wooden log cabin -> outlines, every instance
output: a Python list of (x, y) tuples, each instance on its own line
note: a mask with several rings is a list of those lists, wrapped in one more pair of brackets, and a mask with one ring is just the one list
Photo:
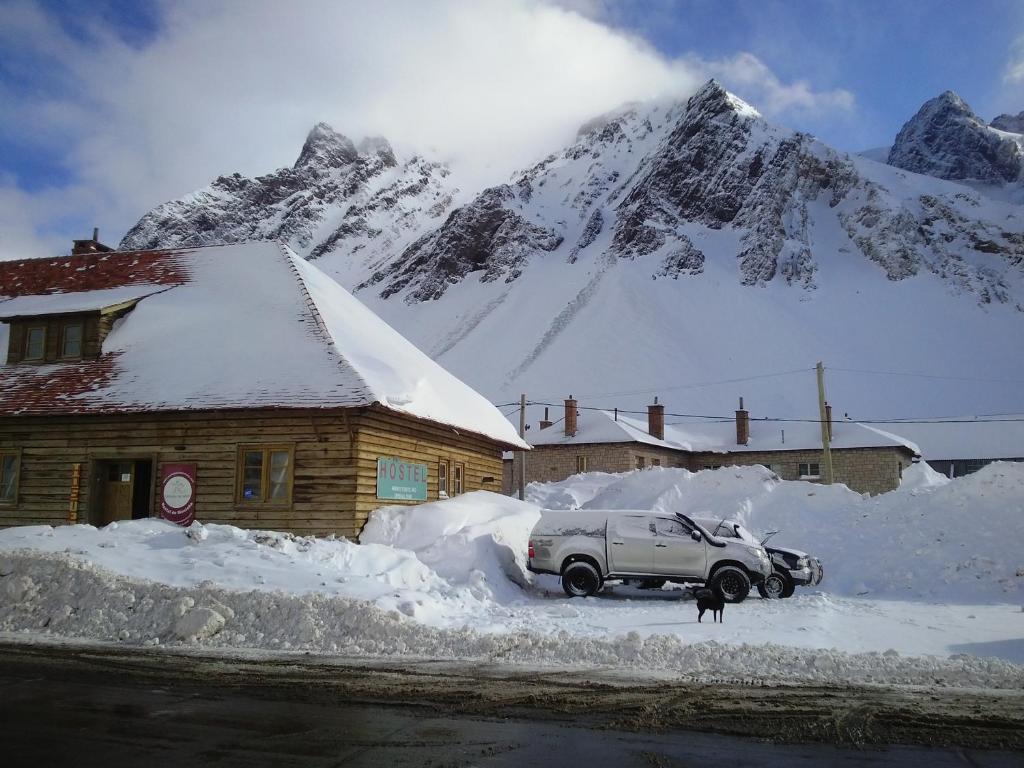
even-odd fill
[(184, 524), (193, 519), (308, 534), (357, 535), (371, 510), (382, 505), (434, 500), (473, 490), (501, 491), (502, 451), (525, 447), (510, 423), (483, 397), (436, 364), (321, 271), (276, 242), (145, 252), (113, 252), (93, 241), (78, 241), (70, 257), (0, 262), (0, 440), (0, 526), (75, 523), (99, 524), (158, 515)]

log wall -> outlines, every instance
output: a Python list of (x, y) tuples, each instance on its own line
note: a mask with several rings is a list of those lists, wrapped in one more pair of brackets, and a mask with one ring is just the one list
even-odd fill
[[(357, 535), (372, 508), (401, 502), (376, 499), (376, 458), (396, 457), (409, 462), (427, 464), (429, 471), (428, 500), (437, 499), (437, 462), (442, 459), (465, 464), (465, 491), (481, 489), (500, 491), (501, 472), (500, 446), (482, 438), (461, 435), (451, 428), (373, 408), (319, 410), (266, 410), (0, 418), (0, 450), (20, 451), (18, 499), (15, 505), (0, 505), (0, 526), (67, 523), (73, 464), (82, 464), (78, 522), (97, 523), (99, 512), (93, 476), (100, 468), (97, 462), (118, 458), (153, 460), (154, 490), (161, 463), (195, 463), (197, 467), (196, 517), (201, 521), (312, 534)], [(245, 444), (294, 446), (294, 471), (291, 502), (285, 506), (256, 505), (236, 501), (238, 447)], [(157, 492), (152, 492), (150, 514), (158, 515)]]

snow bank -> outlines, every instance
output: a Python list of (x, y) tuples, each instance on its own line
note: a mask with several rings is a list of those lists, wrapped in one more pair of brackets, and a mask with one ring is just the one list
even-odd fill
[(540, 516), (538, 507), (498, 494), (481, 491), (462, 495), (450, 500), (419, 505), (383, 507), (372, 513), (360, 537), (363, 544), (392, 547), (413, 552), (416, 558), (451, 583), (466, 584), (482, 599), (495, 599), (505, 602), (522, 597), (514, 585), (527, 586), (530, 578), (526, 568), (527, 543), (530, 532)]
[(411, 552), (382, 544), (357, 544), (343, 538), (314, 538), (269, 531), (246, 530), (227, 525), (194, 523), (187, 531), (163, 520), (147, 519), (112, 524), (99, 529), (86, 525), (53, 527), (41, 526), (0, 530), (0, 552), (25, 549), (41, 552), (64, 553), (128, 577), (181, 587), (214, 585), (229, 590), (279, 592), (301, 595), (315, 593), (371, 601), (386, 610), (397, 609), (427, 622), (444, 623), (478, 614), (487, 595), (471, 588), (466, 579), (447, 581)]
[[(999, 686), (1023, 685), (1021, 667), (976, 656), (995, 653), (1010, 661), (1024, 661), (1024, 614), (1018, 605), (1023, 577), (1024, 465), (999, 464), (949, 483), (916, 469), (898, 491), (869, 499), (839, 486), (780, 481), (762, 468), (746, 467), (696, 473), (661, 468), (616, 475), (593, 473), (529, 489), (531, 504), (484, 491), (419, 506), (382, 508), (371, 515), (360, 544), (337, 538), (320, 539), (198, 523), (185, 530), (157, 519), (108, 525), (16, 528), (0, 530), (0, 630), (149, 644), (300, 650), (351, 655), (399, 655), (557, 665), (602, 665), (671, 672), (702, 679), (721, 677), (800, 680)], [(702, 516), (734, 516), (755, 531), (781, 527), (777, 540), (823, 557), (828, 594), (804, 589), (790, 601), (748, 601), (729, 609), (727, 624), (698, 624), (693, 606), (681, 601), (679, 592), (613, 587), (594, 599), (568, 601), (552, 577), (533, 578), (525, 569), (526, 541), (540, 514), (538, 503), (549, 507), (681, 509)]]
[(11, 553), (0, 553), (0, 632), (44, 633), (147, 645), (181, 645), (321, 652), (351, 656), (403, 656), (473, 660), (542, 666), (597, 665), (648, 672), (661, 669), (695, 680), (746, 679), (811, 683), (834, 682), (1017, 688), (1024, 686), (1024, 667), (1000, 660), (958, 655), (949, 658), (905, 657), (894, 651), (852, 654), (833, 650), (805, 650), (776, 645), (725, 645), (712, 641), (689, 645), (674, 634), (643, 637), (634, 631), (613, 639), (578, 637), (565, 632), (545, 635), (532, 632), (482, 633), (470, 628), (437, 628), (424, 625), (396, 611), (385, 611), (372, 603), (317, 592), (294, 594), (256, 590), (241, 592), (206, 586), (179, 587), (130, 579), (64, 553)]
[(841, 485), (825, 486), (804, 482), (782, 481), (763, 467), (731, 467), (694, 473), (681, 469), (656, 468), (616, 475), (597, 473), (576, 476), (560, 483), (529, 485), (528, 501), (550, 508), (678, 510), (695, 516), (736, 518), (755, 533), (782, 530), (772, 542), (806, 551), (822, 559), (826, 576), (820, 588), (835, 594), (977, 603), (1018, 601), (1024, 591), (1024, 463), (994, 463), (971, 475), (950, 481), (922, 465), (910, 469), (900, 489), (874, 497), (862, 496)]

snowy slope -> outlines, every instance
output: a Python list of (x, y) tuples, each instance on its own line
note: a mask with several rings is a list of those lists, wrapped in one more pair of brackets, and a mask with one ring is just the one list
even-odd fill
[[(498, 403), (514, 400), (521, 391), (551, 402), (574, 392), (584, 405), (639, 407), (659, 393), (671, 413), (730, 414), (738, 395), (746, 395), (754, 415), (816, 416), (813, 363), (826, 360), (830, 401), (853, 419), (1019, 410), (1024, 357), (1006, 354), (1006, 344), (1024, 329), (1024, 213), (1021, 206), (979, 194), (970, 188), (835, 151), (811, 137), (769, 124), (752, 108), (711, 82), (685, 103), (634, 104), (586, 124), (572, 144), (433, 220), (419, 219), (386, 249), (368, 243), (372, 258), (343, 239), (317, 251), (318, 264), (432, 357)], [(929, 373), (983, 381), (880, 378), (843, 369)], [(806, 372), (727, 386), (702, 384), (798, 369)], [(173, 239), (178, 224), (153, 212), (148, 231), (158, 240), (163, 226)]]

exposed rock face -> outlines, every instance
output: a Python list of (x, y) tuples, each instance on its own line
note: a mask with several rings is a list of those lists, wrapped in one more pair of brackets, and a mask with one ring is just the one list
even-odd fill
[(120, 248), (144, 248), (236, 242), (251, 239), (274, 239), (286, 241), (301, 254), (314, 258), (339, 250), (349, 257), (360, 252), (368, 261), (403, 247), (426, 229), (441, 222), (452, 206), (456, 189), (450, 184), (448, 167), (415, 156), (400, 162), (388, 142), (381, 137), (366, 138), (357, 145), (322, 122), (311, 130), (294, 165), (254, 179), (235, 174), (218, 178), (211, 185), (181, 199), (161, 205), (142, 218), (122, 239)]
[[(400, 162), (384, 139), (367, 139), (357, 145), (321, 123), (312, 130), (294, 167), (257, 178), (221, 177), (209, 188), (150, 212), (124, 239), (125, 248), (209, 243), (254, 238), (282, 238), (359, 289), (412, 304), (441, 298), (465, 281), (514, 284), (542, 262), (585, 271), (588, 279), (572, 305), (580, 310), (615, 269), (643, 270), (649, 277), (698, 280), (725, 273), (751, 288), (776, 283), (812, 291), (828, 280), (825, 260), (866, 259), (893, 282), (929, 274), (944, 280), (952, 292), (971, 294), (978, 303), (1020, 303), (1024, 250), (1020, 206), (986, 199), (964, 186), (935, 179), (904, 179), (872, 161), (839, 153), (810, 136), (770, 125), (752, 108), (711, 81), (685, 102), (632, 105), (587, 122), (571, 145), (456, 207), (447, 167), (416, 157)], [(949, 93), (929, 102), (903, 130), (890, 155), (911, 170), (1000, 183), (1020, 173), (1016, 140), (982, 124), (959, 98)], [(572, 321), (569, 316), (555, 322), (560, 329)], [(491, 297), (484, 313), (502, 300)]]
[[(975, 292), (980, 303), (1010, 300), (1002, 270), (1019, 266), (1019, 247), (1008, 228), (975, 219), (976, 199), (958, 190), (951, 199), (892, 189), (870, 177), (872, 166), (835, 152), (810, 136), (770, 126), (751, 108), (711, 81), (684, 104), (643, 108), (632, 106), (584, 125), (572, 146), (514, 177), (510, 185), (488, 190), (450, 216), (442, 228), (417, 240), (399, 259), (382, 267), (362, 287), (381, 284), (383, 296), (401, 293), (408, 303), (440, 297), (451, 285), (477, 271), (483, 281), (516, 278), (533, 259), (548, 259), (565, 241), (569, 263), (597, 256), (644, 263), (654, 278), (704, 275), (708, 256), (692, 237), (699, 231), (730, 236), (739, 282), (755, 287), (777, 280), (805, 289), (815, 289), (820, 275), (819, 252), (836, 247), (815, 241), (815, 231), (835, 227), (850, 239), (846, 252), (861, 253), (895, 282), (928, 271), (947, 279), (955, 291)], [(977, 264), (963, 252), (1000, 255), (997, 264)], [(945, 105), (959, 115), (958, 99)], [(602, 274), (608, 267), (602, 260), (597, 267)]]
[(532, 224), (502, 205), (516, 195), (510, 186), (504, 185), (486, 190), (471, 203), (455, 211), (440, 228), (414, 242), (391, 268), (374, 274), (360, 288), (375, 284), (391, 276), (382, 294), (384, 298), (408, 288), (413, 288), (406, 300), (417, 301), (439, 298), (450, 284), (458, 282), (472, 272), (482, 272), (480, 280), (487, 282), (504, 277), (508, 283), (520, 275), (522, 265), (532, 253), (554, 251), (564, 239), (558, 233)]
[(1024, 134), (1024, 110), (1016, 115), (1006, 114), (1002, 114), (998, 116), (990, 122), (990, 127), (1007, 132)]
[[(903, 126), (889, 154), (888, 163), (914, 172), (951, 180), (973, 180), (991, 184), (1002, 184), (1021, 180), (1024, 169), (1024, 157), (1021, 142), (1001, 135), (989, 128), (960, 97), (949, 90), (925, 103), (914, 117)], [(1003, 124), (1016, 119), (1009, 116), (1002, 116), (998, 119)]]

